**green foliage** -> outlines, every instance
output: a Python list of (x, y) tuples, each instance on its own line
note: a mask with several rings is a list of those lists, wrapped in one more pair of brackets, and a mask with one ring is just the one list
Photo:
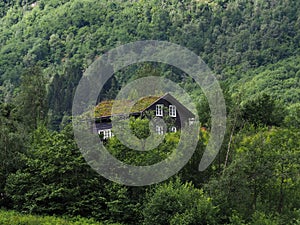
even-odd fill
[[(100, 117), (109, 116), (113, 113), (116, 114), (122, 114), (131, 112), (132, 113), (138, 113), (144, 110), (152, 104), (157, 100), (158, 100), (160, 96), (147, 96), (145, 97), (140, 99), (132, 106), (133, 101), (129, 100), (113, 100), (103, 101), (98, 104), (95, 109), (95, 116), (96, 118)], [(114, 106), (114, 111), (113, 109)]]
[(209, 139), (209, 132), (205, 129), (201, 129), (199, 133), (199, 140), (194, 153), (188, 163), (179, 171), (178, 175), (182, 181), (187, 182), (191, 182), (197, 187), (202, 187), (203, 185), (210, 177), (212, 175), (215, 168), (215, 165), (213, 165), (208, 168), (204, 171), (200, 173), (198, 169), (201, 157), (202, 157)]
[(7, 195), (11, 198), (14, 204), (13, 207), (21, 211), (37, 213), (80, 215), (85, 216), (92, 215), (96, 218), (102, 217), (104, 212), (101, 212), (101, 208), (105, 207), (105, 199), (101, 184), (101, 180), (89, 167), (84, 160), (72, 139), (69, 125), (60, 133), (50, 132), (43, 127), (38, 128), (34, 133), (32, 143), (29, 150), (24, 154), (23, 159), (26, 167), (9, 176), (5, 187)]
[[(81, 68), (73, 63), (69, 63), (64, 66), (61, 72), (56, 70), (54, 75), (50, 84), (47, 89), (47, 98), (49, 111), (48, 112), (48, 128), (55, 130), (59, 130), (60, 123), (62, 122), (63, 117), (71, 114), (72, 102), (69, 100), (74, 98), (75, 88), (79, 81), (82, 75)], [(48, 72), (46, 73), (51, 73), (52, 71)]]
[(115, 222), (116, 221), (123, 223), (130, 224), (136, 224), (139, 222), (140, 218), (140, 209), (138, 201), (140, 199), (136, 199), (133, 194), (130, 194), (130, 190), (128, 187), (114, 183), (109, 182), (104, 185), (104, 186), (107, 197), (106, 205), (107, 207), (107, 212), (106, 220), (109, 221)]
[(97, 222), (92, 219), (86, 219), (78, 217), (76, 218), (62, 218), (46, 216), (42, 216), (26, 215), (11, 211), (0, 211), (0, 224), (3, 225), (101, 225), (105, 223), (103, 223)]
[(205, 96), (203, 95), (202, 95), (199, 102), (198, 102), (197, 106), (197, 110), (199, 118), (199, 122), (200, 121), (202, 126), (206, 127), (210, 127), (211, 124), (210, 111), (208, 102)]
[(143, 211), (144, 219), (144, 224), (175, 224), (185, 225), (190, 224), (217, 224), (218, 219), (217, 217), (218, 209), (212, 204), (211, 199), (206, 196), (203, 191), (194, 187), (191, 183), (187, 183), (183, 184), (177, 179), (176, 181), (165, 184), (160, 185), (151, 193), (146, 197), (145, 207)]
[(230, 222), (230, 223), (227, 224), (234, 225), (246, 225), (250, 224), (261, 225), (277, 225), (285, 223), (286, 224), (293, 224), (293, 222), (287, 222), (289, 221), (283, 222), (284, 221), (278, 215), (268, 214), (267, 214), (263, 212), (256, 211), (252, 216), (250, 221), (249, 222), (245, 222), (241, 217), (234, 212), (232, 216), (229, 218)]
[(26, 130), (24, 126), (21, 122), (22, 120), (16, 116), (16, 106), (9, 104), (1, 104), (0, 107), (0, 157), (1, 161), (0, 166), (0, 196), (1, 194), (0, 203), (0, 207), (8, 207), (10, 204), (10, 202), (6, 195), (4, 189), (8, 175), (13, 173), (24, 166), (21, 160), (21, 155), (25, 150), (25, 146), (24, 142), (26, 141)]
[[(147, 1), (51, 0), (40, 0), (33, 6), (34, 0), (5, 0), (0, 2), (0, 155), (0, 207), (14, 208), (20, 211), (48, 214), (63, 214), (93, 217), (105, 221), (120, 221), (130, 224), (197, 224), (201, 223), (260, 224), (299, 224), (300, 193), (299, 168), (299, 102), (300, 96), (299, 79), (300, 1), (290, 0), (267, 1), (221, 0), (216, 1), (180, 0), (165, 1), (151, 0)], [(190, 183), (182, 184), (178, 181), (147, 188), (131, 188), (113, 184), (99, 177), (85, 162), (75, 144), (69, 126), (63, 126), (70, 113), (75, 88), (84, 71), (92, 62), (109, 49), (133, 41), (150, 39), (169, 41), (186, 47), (202, 57), (215, 73), (218, 79), (226, 82), (234, 98), (225, 93), (229, 121), (228, 126), (231, 133), (227, 135), (218, 158), (206, 172), (199, 173), (197, 168), (209, 136), (209, 131), (201, 131), (200, 138), (195, 154), (188, 164), (178, 175), (183, 181), (192, 181), (197, 188), (206, 184), (207, 193), (195, 188)], [(209, 107), (199, 88), (184, 72), (170, 66), (146, 63), (129, 67), (115, 73), (115, 77), (106, 83), (99, 97), (100, 100), (114, 98), (121, 87), (132, 80), (149, 75), (161, 75), (178, 83), (187, 90), (198, 104), (200, 122), (210, 128)], [(180, 132), (166, 135), (164, 142), (152, 151), (145, 153), (137, 153), (124, 146), (114, 137), (106, 145), (112, 154), (126, 163), (137, 165), (148, 165), (165, 159), (178, 144)], [(8, 212), (0, 212), (0, 223), (11, 224), (15, 220), (20, 224), (59, 224), (60, 219), (25, 216)], [(139, 120), (131, 123), (136, 137), (149, 137), (148, 121)], [(228, 164), (222, 174), (223, 157), (228, 143), (232, 144)], [(140, 210), (146, 192), (150, 192), (146, 199), (142, 216)], [(265, 125), (283, 127), (274, 129), (258, 128)], [(248, 123), (243, 131), (240, 116)], [(46, 124), (57, 133), (49, 131), (40, 124)], [(79, 219), (76, 224), (94, 223)], [(219, 215), (214, 204), (222, 211)], [(206, 195), (211, 194), (212, 201)]]
[(296, 103), (294, 104), (289, 106), (287, 109), (288, 114), (286, 116), (284, 120), (284, 122), (286, 127), (300, 128), (300, 103)]
[[(150, 151), (143, 152), (139, 151), (134, 151), (128, 147), (122, 144), (117, 138), (113, 137), (108, 141), (107, 147), (111, 154), (113, 154), (117, 158), (122, 161), (130, 164), (142, 166), (149, 165), (160, 162), (162, 160), (166, 159), (172, 152), (176, 147), (179, 141), (179, 133), (170, 133), (165, 135), (166, 136), (163, 142), (159, 146), (155, 148)], [(137, 134), (141, 137), (145, 135), (145, 134), (142, 128), (142, 133)], [(136, 129), (136, 131), (141, 130), (141, 129)]]
[(45, 120), (47, 113), (48, 108), (46, 98), (46, 81), (43, 75), (40, 67), (34, 66), (35, 67), (30, 67), (26, 70), (21, 78), (20, 92), (16, 98), (16, 102), (18, 106), (17, 110), (18, 116), (23, 118), (23, 123), (29, 127), (27, 128), (35, 129), (39, 123)]
[(265, 94), (262, 95), (257, 97), (256, 99), (250, 100), (243, 105), (242, 112), (242, 117), (245, 121), (255, 125), (256, 127), (259, 126), (280, 126), (283, 122), (285, 112), (283, 107), (273, 99), (271, 99), (269, 95)]
[(92, 217), (99, 220), (112, 222), (121, 221), (134, 224), (137, 220), (136, 201), (130, 199), (127, 187), (117, 185), (105, 180), (89, 167), (83, 158), (74, 141), (71, 126), (67, 125), (61, 132), (49, 131), (44, 127), (39, 127), (33, 134), (31, 145), (27, 151), (22, 157), (25, 166), (17, 171), (9, 173), (5, 186), (5, 193), (12, 202), (13, 209), (28, 213), (55, 215), (66, 215), (75, 216)]
[(59, 69), (63, 65), (71, 61), (80, 67), (86, 68), (100, 54), (117, 45), (137, 40), (154, 39), (171, 41), (186, 47), (201, 55), (217, 73), (227, 76), (229, 70), (233, 70), (235, 79), (250, 68), (254, 68), (271, 63), (299, 53), (299, 22), (295, 15), (299, 14), (299, 2), (290, 0), (286, 1), (281, 0), (272, 5), (259, 1), (254, 4), (243, 1), (224, 1), (212, 2), (188, 0), (183, 2), (176, 0), (168, 2), (148, 1), (124, 1), (113, 3), (106, 1), (88, 0), (84, 1), (76, 0), (72, 1), (42, 0), (34, 7), (29, 6), (32, 1), (23, 1), (17, 5), (13, 2), (3, 3), (0, 9), (6, 12), (1, 19), (1, 34), (0, 41), (2, 45), (0, 57), (0, 84), (5, 79), (11, 79), (14, 83), (18, 81), (20, 68), (26, 67), (28, 63), (33, 64), (40, 62), (47, 68), (56, 65)]
[(277, 216), (272, 215), (268, 215), (264, 213), (259, 212), (255, 212), (253, 216), (252, 217), (252, 223), (250, 224), (263, 225), (277, 225), (282, 224)]
[(244, 102), (255, 99), (264, 94), (269, 95), (273, 99), (281, 102), (281, 104), (288, 106), (295, 103), (299, 102), (300, 94), (299, 71), (300, 59), (297, 55), (297, 57), (290, 57), (286, 59), (254, 69), (250, 69), (243, 73), (242, 77), (239, 81), (234, 80), (234, 74), (230, 75), (229, 80), (232, 84), (230, 88), (235, 95), (241, 95), (242, 99), (240, 99)]
[(249, 219), (249, 216), (257, 210), (261, 212), (268, 213), (272, 212), (284, 215), (289, 215), (289, 212), (299, 207), (298, 195), (299, 191), (299, 178), (298, 174), (299, 170), (299, 131), (290, 129), (274, 129), (268, 130), (264, 129), (254, 134), (254, 130), (251, 129), (241, 134), (242, 139), (235, 147), (235, 155), (234, 160), (221, 176), (216, 179), (211, 179), (209, 183), (206, 187), (222, 210), (223, 213), (229, 215), (231, 210), (235, 210), (241, 214), (243, 218)]
[(243, 219), (235, 212), (233, 212), (231, 216), (229, 218), (229, 223), (227, 224), (234, 225), (245, 225), (247, 224), (244, 219)]
[(149, 137), (150, 136), (149, 121), (148, 119), (144, 119), (136, 118), (138, 119), (131, 120), (130, 127), (131, 128), (134, 135), (140, 139), (144, 139)]

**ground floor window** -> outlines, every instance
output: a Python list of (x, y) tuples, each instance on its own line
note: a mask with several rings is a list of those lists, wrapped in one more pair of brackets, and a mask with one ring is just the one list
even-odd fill
[(188, 125), (193, 125), (195, 122), (195, 118), (189, 118), (188, 122), (190, 124)]
[(98, 133), (99, 135), (103, 135), (103, 139), (107, 139), (112, 137), (113, 135), (112, 131), (110, 130), (112, 129), (108, 129), (104, 130), (99, 130)]
[(163, 126), (161, 126), (157, 125), (156, 128), (156, 133), (160, 134), (160, 135), (164, 134)]
[(172, 127), (171, 128), (171, 132), (177, 132), (177, 128), (174, 126)]

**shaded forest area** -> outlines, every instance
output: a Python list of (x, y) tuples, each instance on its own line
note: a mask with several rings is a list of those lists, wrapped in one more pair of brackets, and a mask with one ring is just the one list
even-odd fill
[[(30, 214), (93, 218), (89, 222), (100, 221), (104, 223), (139, 224), (300, 224), (300, 218), (300, 75), (300, 0), (217, 0), (213, 1), (191, 0), (182, 1), (178, 0), (165, 1), (159, 0), (118, 1), (96, 0), (5, 0), (0, 2), (0, 201), (0, 208)], [(74, 140), (70, 118), (73, 96), (77, 85), (84, 72), (93, 61), (112, 48), (134, 41), (150, 39), (168, 41), (185, 47), (197, 54), (207, 63), (216, 75), (223, 89), (227, 108), (227, 133), (219, 154), (211, 166), (204, 172), (198, 172), (198, 165), (209, 138), (210, 126), (209, 106), (199, 87), (185, 74), (173, 67), (156, 63), (146, 63), (131, 66), (115, 73), (113, 78), (106, 84), (98, 100), (112, 99), (124, 85), (133, 80), (151, 74), (163, 76), (177, 83), (187, 91), (197, 105), (200, 123), (208, 129), (199, 131), (200, 139), (195, 153), (186, 166), (175, 176), (162, 183), (144, 187), (129, 187), (110, 182), (93, 171), (84, 160)], [(180, 137), (179, 133), (167, 134), (163, 143), (147, 154), (134, 153), (115, 138), (108, 140), (107, 147), (118, 159), (131, 164), (150, 164), (164, 159), (176, 146)], [(149, 120), (132, 121), (138, 136), (142, 135)], [(0, 211), (4, 218), (18, 218), (19, 214)], [(88, 219), (82, 219), (82, 223), (88, 223)]]

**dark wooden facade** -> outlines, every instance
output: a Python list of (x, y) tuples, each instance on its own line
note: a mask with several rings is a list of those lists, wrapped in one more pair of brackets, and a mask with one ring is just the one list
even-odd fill
[[(182, 126), (188, 125), (192, 121), (195, 119), (195, 115), (171, 95), (168, 93), (158, 98), (158, 99), (152, 103), (147, 107), (139, 112), (133, 112), (129, 115), (138, 118), (136, 117), (146, 118), (159, 117), (165, 119), (167, 118), (170, 123), (171, 120), (171, 129), (166, 130), (162, 132), (172, 132), (180, 130)], [(111, 120), (111, 116), (102, 117), (96, 118), (96, 132), (100, 134), (104, 134), (104, 139), (112, 136), (111, 131), (112, 125)], [(157, 105), (163, 106), (162, 116), (157, 114), (156, 109)], [(170, 107), (173, 107), (173, 115), (170, 117)], [(174, 117), (174, 105), (176, 110), (175, 116)]]

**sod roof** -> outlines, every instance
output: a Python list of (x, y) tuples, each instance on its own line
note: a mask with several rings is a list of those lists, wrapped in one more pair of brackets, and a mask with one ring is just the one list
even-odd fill
[(107, 117), (112, 115), (112, 108), (114, 104), (114, 110), (113, 114), (115, 115), (128, 113), (136, 113), (144, 111), (146, 109), (160, 98), (162, 97), (160, 96), (148, 96), (140, 99), (134, 104), (133, 105), (134, 102), (130, 100), (109, 100), (100, 102), (95, 108), (95, 116), (96, 118), (103, 117)]

